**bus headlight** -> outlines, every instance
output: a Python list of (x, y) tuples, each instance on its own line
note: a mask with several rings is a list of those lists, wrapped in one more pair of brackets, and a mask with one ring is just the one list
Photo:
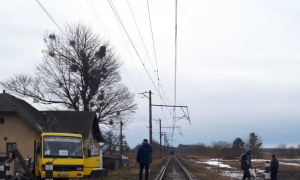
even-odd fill
[(82, 171), (82, 167), (76, 167), (77, 172), (78, 171)]

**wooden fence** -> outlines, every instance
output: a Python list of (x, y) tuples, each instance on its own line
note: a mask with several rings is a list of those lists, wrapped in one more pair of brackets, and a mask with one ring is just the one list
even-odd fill
[(0, 150), (0, 157), (7, 157), (7, 153), (5, 152), (1, 152)]
[(4, 162), (8, 157), (7, 153), (5, 152), (1, 152), (0, 150), (0, 162)]

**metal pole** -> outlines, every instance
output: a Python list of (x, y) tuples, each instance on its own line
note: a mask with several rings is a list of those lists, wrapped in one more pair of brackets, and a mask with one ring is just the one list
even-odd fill
[(5, 179), (5, 174), (6, 176), (5, 171), (5, 165), (2, 163), (0, 163), (0, 179), (3, 179), (1, 180)]
[(166, 134), (164, 134), (164, 153), (166, 153), (165, 149), (166, 143)]
[(7, 180), (11, 179), (10, 165), (10, 163), (5, 163), (5, 173), (6, 171), (5, 176), (5, 180)]
[(123, 124), (121, 120), (120, 122), (120, 155), (122, 155), (123, 144), (122, 135), (122, 126)]
[(149, 141), (152, 146), (152, 110), (151, 95), (151, 89), (149, 92)]
[(24, 170), (25, 170), (26, 173), (28, 178), (31, 179), (33, 179), (33, 175), (31, 171), (27, 166), (25, 162), (23, 157), (22, 156), (20, 152), (17, 148), (14, 149), (15, 153), (15, 154)]
[(159, 131), (160, 137), (160, 156), (162, 156), (162, 144), (161, 140), (162, 136), (161, 129), (161, 119), (159, 119), (159, 123), (160, 133)]

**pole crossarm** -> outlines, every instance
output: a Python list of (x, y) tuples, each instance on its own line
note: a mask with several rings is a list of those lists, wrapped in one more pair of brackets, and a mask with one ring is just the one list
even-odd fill
[(145, 97), (150, 98), (145, 94), (150, 92), (142, 92), (144, 93), (139, 93), (137, 94), (141, 94)]
[(175, 107), (188, 108), (188, 106), (181, 106), (167, 105), (160, 105), (152, 104), (152, 106), (156, 106), (165, 107)]
[[(152, 144), (152, 107), (151, 103), (152, 105), (151, 94), (152, 94), (150, 89), (149, 92), (148, 92), (138, 93), (140, 94), (144, 95), (143, 96), (148, 98), (149, 100), (149, 143)], [(145, 95), (148, 93), (149, 95), (150, 96)]]
[(181, 126), (171, 126), (169, 127), (160, 127), (163, 128), (179, 128)]
[[(181, 109), (184, 114), (182, 118), (175, 120), (176, 121), (182, 119), (187, 119), (189, 122), (191, 126), (191, 123), (188, 110), (188, 106), (182, 106), (168, 105), (163, 105), (151, 104), (151, 106), (166, 107), (168, 107), (181, 108)], [(184, 111), (183, 108), (187, 108), (186, 109), (187, 112)], [(179, 117), (175, 117), (175, 119), (177, 118)]]
[[(159, 120), (160, 126), (160, 145), (161, 143), (161, 137), (163, 136), (161, 130), (161, 128), (173, 128), (172, 139), (173, 139), (174, 130), (176, 127), (179, 131), (179, 135), (180, 133), (183, 137), (182, 133), (181, 128), (180, 126), (174, 126), (176, 121), (178, 120), (181, 119), (187, 119), (191, 125), (188, 109), (188, 106), (184, 106), (168, 105), (162, 105), (152, 104), (152, 99), (151, 97), (152, 93), (150, 89), (149, 92), (145, 91), (147, 92), (137, 93), (143, 95), (143, 97), (147, 97), (149, 100), (149, 127), (146, 128), (149, 128), (149, 140), (151, 145), (152, 143), (152, 120), (153, 122), (152, 115), (152, 107), (158, 106), (159, 107), (173, 107), (175, 112), (176, 112), (175, 109), (176, 108), (181, 108), (181, 111), (182, 109), (184, 115), (182, 117), (176, 117), (176, 113), (175, 114), (175, 116), (173, 113), (173, 126), (171, 127), (161, 127), (161, 120)], [(186, 108), (187, 109), (185, 113), (185, 110), (182, 108)], [(177, 118), (177, 120), (175, 119)]]
[[(170, 126), (168, 127), (160, 127), (163, 128), (173, 128), (173, 129), (177, 128), (179, 132), (179, 134), (183, 136), (181, 129), (181, 126)], [(172, 136), (173, 136), (173, 135), (172, 134)]]

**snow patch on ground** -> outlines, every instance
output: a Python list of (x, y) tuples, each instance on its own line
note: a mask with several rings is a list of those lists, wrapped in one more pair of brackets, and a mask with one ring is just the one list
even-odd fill
[(231, 166), (224, 164), (221, 162), (219, 161), (221, 160), (212, 159), (211, 160), (205, 161), (194, 161), (197, 163), (204, 163), (212, 166), (216, 166), (222, 168), (233, 168)]
[[(210, 165), (210, 167), (207, 167), (207, 169), (214, 170), (218, 169), (222, 175), (230, 177), (236, 179), (241, 179), (243, 175), (241, 170), (230, 166), (231, 165), (227, 165), (226, 162), (227, 160), (218, 159), (200, 160), (195, 159), (191, 159), (191, 161), (193, 161), (196, 163), (200, 163)], [(300, 159), (279, 159), (279, 163), (282, 165), (293, 166), (300, 166)], [(265, 171), (264, 167), (261, 167), (261, 169), (257, 168), (256, 169), (256, 174), (261, 176), (254, 179), (256, 180), (261, 180), (265, 179), (261, 177), (264, 173)], [(268, 161), (270, 162), (272, 160), (268, 159), (253, 159), (250, 161), (255, 162), (260, 162), (264, 163)]]

